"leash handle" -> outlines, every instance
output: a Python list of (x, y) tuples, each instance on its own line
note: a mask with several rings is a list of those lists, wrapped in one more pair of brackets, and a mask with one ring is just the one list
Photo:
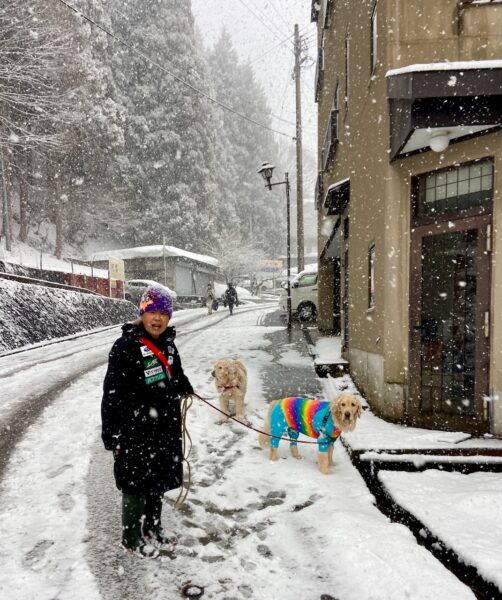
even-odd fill
[[(209, 405), (210, 407), (243, 426), (258, 433), (268, 436), (268, 437), (291, 442), (291, 438), (287, 437), (273, 435), (267, 432), (263, 431), (245, 423), (226, 413), (209, 402), (208, 399), (201, 396), (194, 392), (193, 391), (192, 395)], [(301, 440), (297, 440), (297, 443), (310, 444), (317, 444), (317, 441), (314, 442)]]

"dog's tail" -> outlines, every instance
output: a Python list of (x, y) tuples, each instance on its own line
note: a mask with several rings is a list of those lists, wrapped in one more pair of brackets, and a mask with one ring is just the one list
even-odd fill
[(276, 400), (269, 403), (268, 408), (267, 414), (262, 428), (264, 433), (259, 433), (259, 444), (262, 448), (266, 448), (270, 446), (270, 437), (266, 434), (270, 434), (270, 429), (271, 415), (272, 411), (279, 401), (280, 400)]

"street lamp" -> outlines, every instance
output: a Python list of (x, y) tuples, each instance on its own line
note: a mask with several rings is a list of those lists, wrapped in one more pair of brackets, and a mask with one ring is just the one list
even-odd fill
[(287, 219), (287, 327), (290, 331), (292, 322), (291, 297), (291, 283), (290, 279), (291, 273), (291, 242), (290, 219), (290, 185), (287, 171), (285, 174), (284, 181), (272, 183), (271, 182), (272, 177), (275, 166), (265, 161), (257, 172), (261, 174), (266, 183), (266, 187), (271, 190), (273, 186), (282, 185), (286, 186)]

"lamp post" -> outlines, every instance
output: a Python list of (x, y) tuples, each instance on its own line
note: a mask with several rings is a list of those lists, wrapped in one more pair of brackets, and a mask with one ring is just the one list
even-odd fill
[(284, 177), (284, 181), (272, 183), (271, 180), (275, 166), (265, 161), (257, 172), (261, 174), (266, 183), (266, 187), (271, 191), (273, 186), (282, 185), (286, 186), (287, 221), (287, 327), (290, 331), (292, 322), (291, 297), (291, 242), (290, 219), (290, 187), (288, 173), (286, 172)]

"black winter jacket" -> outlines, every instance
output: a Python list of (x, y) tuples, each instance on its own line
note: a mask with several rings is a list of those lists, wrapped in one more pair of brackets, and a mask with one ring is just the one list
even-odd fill
[[(180, 358), (174, 342), (175, 328), (170, 326), (158, 340), (151, 339), (141, 325), (128, 323), (123, 326), (123, 335), (115, 342), (109, 355), (109, 362), (105, 380), (101, 411), (102, 419), (102, 438), (106, 450), (120, 449), (114, 465), (114, 473), (118, 489), (127, 494), (159, 494), (181, 486), (183, 473), (182, 460), (182, 434), (180, 404), (180, 396), (193, 393), (193, 388), (183, 371)], [(165, 355), (172, 370), (171, 380), (158, 358), (144, 345), (139, 341), (140, 336), (149, 338)]]
[(226, 303), (227, 303), (232, 306), (238, 303), (238, 298), (236, 290), (232, 287), (233, 288), (227, 288), (225, 291), (224, 296)]

